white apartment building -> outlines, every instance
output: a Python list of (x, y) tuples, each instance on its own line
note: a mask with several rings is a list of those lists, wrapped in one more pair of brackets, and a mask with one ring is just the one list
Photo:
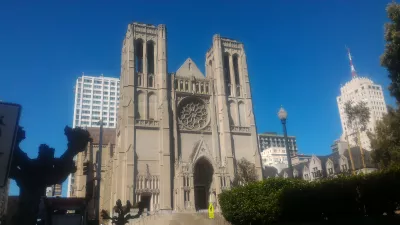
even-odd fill
[(287, 164), (287, 160), (286, 151), (285, 147), (269, 147), (271, 148), (264, 149), (261, 153), (263, 165), (269, 166), (273, 166), (273, 165), (282, 163)]
[(99, 126), (100, 119), (103, 118), (103, 126), (106, 128), (116, 128), (117, 116), (119, 100), (119, 78), (103, 77), (104, 76), (96, 77), (83, 75), (77, 79), (75, 87), (75, 93), (74, 114), (73, 127), (94, 127)]
[[(350, 146), (358, 146), (355, 142), (356, 129), (349, 129), (347, 125), (347, 118), (344, 111), (344, 106), (346, 102), (351, 100), (355, 103), (362, 101), (366, 102), (370, 112), (370, 119), (367, 125), (367, 129), (372, 132), (374, 132), (376, 121), (381, 120), (383, 115), (387, 113), (387, 109), (381, 85), (376, 84), (371, 80), (367, 78), (363, 77), (353, 76), (352, 80), (346, 83), (340, 90), (341, 91), (340, 96), (337, 97), (337, 102), (342, 126), (343, 134), (341, 138), (342, 140), (346, 140), (346, 133), (348, 136)], [(371, 150), (370, 141), (367, 135), (366, 131), (360, 133), (360, 139), (362, 147), (367, 150)]]
[[(83, 74), (82, 76), (77, 79), (74, 92), (75, 93), (73, 123), (73, 127), (99, 127), (99, 122), (102, 117), (103, 121), (103, 128), (116, 128), (118, 108), (119, 104), (120, 82), (118, 78), (106, 77), (102, 75), (97, 77), (93, 76), (87, 76)], [(68, 178), (67, 196), (70, 197), (74, 189), (74, 174), (71, 174)]]
[[(265, 149), (261, 152), (261, 154), (262, 162), (263, 166), (275, 167), (276, 168), (278, 173), (283, 169), (288, 167), (288, 164), (286, 152), (286, 148), (284, 147), (269, 147)], [(294, 156), (293, 154), (291, 158), (292, 165), (296, 165), (303, 162), (308, 162), (311, 157), (312, 156), (301, 154), (297, 154), (297, 152)]]
[[(265, 149), (273, 147), (285, 147), (285, 140), (284, 135), (280, 135), (275, 132), (263, 132), (265, 133), (258, 134), (259, 147), (260, 151), (261, 149)], [(289, 136), (287, 137), (288, 141), (288, 148), (291, 152), (292, 154), (296, 154), (298, 150), (297, 148), (296, 137), (294, 136)]]

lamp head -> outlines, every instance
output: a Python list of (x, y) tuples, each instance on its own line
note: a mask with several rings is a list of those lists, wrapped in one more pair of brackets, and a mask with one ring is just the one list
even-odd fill
[(281, 107), (278, 113), (278, 116), (280, 120), (286, 120), (287, 118), (287, 113), (285, 109), (281, 106)]

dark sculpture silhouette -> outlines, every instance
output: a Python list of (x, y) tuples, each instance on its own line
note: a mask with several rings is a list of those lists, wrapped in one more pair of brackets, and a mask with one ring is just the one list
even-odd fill
[(104, 210), (101, 211), (101, 216), (103, 220), (111, 220), (113, 224), (120, 225), (124, 225), (128, 223), (129, 223), (130, 218), (131, 219), (139, 218), (142, 214), (144, 210), (144, 205), (142, 202), (138, 202), (138, 206), (139, 210), (137, 214), (135, 215), (130, 215), (129, 213), (132, 206), (129, 200), (127, 202), (125, 206), (122, 206), (121, 200), (117, 199), (116, 206), (114, 206), (114, 212), (118, 214), (118, 216), (110, 217), (108, 213)]
[(18, 210), (13, 219), (12, 225), (35, 225), (37, 221), (37, 216), (41, 197), (45, 196), (46, 187), (64, 182), (70, 173), (76, 172), (76, 168), (73, 159), (75, 155), (85, 150), (90, 139), (91, 141), (89, 132), (80, 128), (74, 128), (66, 127), (64, 131), (68, 141), (68, 147), (64, 154), (59, 158), (54, 158), (54, 149), (45, 144), (40, 145), (37, 159), (31, 159), (21, 150), (20, 145), (21, 141), (25, 139), (25, 132), (21, 126), (18, 130), (9, 177), (15, 180), (20, 189)]
[[(4, 121), (3, 123), (4, 116), (0, 116), (0, 124), (1, 126), (5, 126)], [(2, 130), (0, 126), (0, 138), (2, 135)]]

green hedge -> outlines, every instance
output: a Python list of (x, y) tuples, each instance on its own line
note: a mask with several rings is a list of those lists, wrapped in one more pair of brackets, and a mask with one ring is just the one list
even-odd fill
[(400, 204), (400, 168), (392, 168), (392, 169), (373, 173), (366, 175), (344, 176), (312, 182), (295, 179), (272, 178), (262, 181), (249, 184), (245, 186), (234, 188), (219, 195), (219, 203), (224, 217), (230, 222), (235, 225), (260, 224), (270, 224), (278, 222), (310, 222), (331, 220), (338, 220), (369, 216), (380, 216), (385, 213), (391, 216)]

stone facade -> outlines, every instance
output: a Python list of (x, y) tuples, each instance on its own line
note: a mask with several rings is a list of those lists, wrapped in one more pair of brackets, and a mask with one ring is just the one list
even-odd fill
[[(75, 181), (71, 190), (76, 190), (71, 193), (71, 197), (75, 197), (84, 198), (88, 194), (87, 191), (93, 191), (95, 187), (95, 183), (91, 182), (96, 178), (96, 174), (89, 171), (86, 176), (83, 171), (83, 166), (84, 162), (88, 162), (96, 166), (99, 147), (100, 128), (87, 128), (93, 140), (85, 151), (78, 154), (76, 160), (77, 170), (75, 174)], [(116, 204), (114, 202), (110, 202), (110, 189), (111, 185), (110, 181), (113, 179), (109, 176), (111, 168), (115, 146), (115, 129), (111, 128), (104, 128), (103, 131), (102, 160), (102, 167), (100, 189), (100, 205), (101, 209), (109, 209)], [(88, 205), (88, 214), (89, 218), (94, 218), (95, 212), (95, 198), (90, 198)]]
[(262, 178), (261, 159), (257, 144), (257, 137), (245, 51), (242, 43), (214, 34), (212, 46), (206, 53), (206, 76), (204, 76), (193, 61), (189, 57), (175, 73), (167, 74), (167, 34), (165, 25), (156, 26), (145, 24), (133, 23), (128, 26), (122, 49), (120, 100), (116, 136), (116, 147), (109, 165), (110, 169), (105, 176), (108, 190), (103, 199), (109, 199), (108, 210), (111, 210), (116, 200), (136, 202), (141, 201), (145, 203), (150, 211), (184, 211), (206, 209), (209, 202), (217, 203), (217, 196), (224, 188), (229, 188), (236, 171), (235, 164), (236, 159), (246, 158), (255, 164), (260, 179)]
[[(297, 177), (305, 180), (312, 181), (328, 177), (334, 177), (342, 173), (349, 173), (353, 168), (352, 164), (354, 164), (354, 170), (356, 174), (361, 173), (369, 173), (377, 170), (375, 165), (372, 161), (371, 154), (369, 151), (365, 151), (364, 160), (365, 158), (365, 168), (362, 162), (362, 158), (359, 147), (353, 147), (350, 149), (352, 160), (350, 160), (349, 150), (341, 152), (337, 151), (327, 156), (320, 156), (312, 155), (311, 159), (307, 162), (303, 162), (293, 166), (293, 173), (294, 177)], [(279, 173), (273, 173), (269, 172), (270, 176), (279, 176), (287, 178), (288, 176), (288, 169), (286, 168)]]

